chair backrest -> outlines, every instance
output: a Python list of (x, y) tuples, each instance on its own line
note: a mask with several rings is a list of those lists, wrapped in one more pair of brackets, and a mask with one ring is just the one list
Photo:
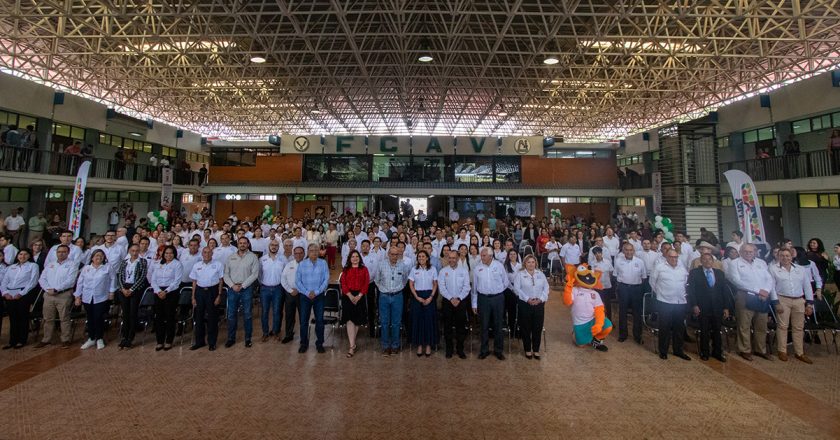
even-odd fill
[(339, 289), (331, 287), (326, 290), (324, 294), (325, 296), (325, 303), (324, 305), (325, 311), (338, 311), (340, 307), (340, 298), (341, 294)]
[(814, 315), (816, 318), (816, 322), (838, 323), (837, 318), (833, 311), (832, 307), (825, 296), (820, 300), (815, 299), (814, 306)]
[(34, 312), (34, 311), (38, 310), (39, 307), (42, 307), (43, 303), (43, 299), (44, 291), (42, 288), (37, 295), (35, 299), (30, 307), (30, 313)]
[(153, 290), (150, 286), (144, 290), (144, 291), (141, 297), (140, 304), (141, 307), (146, 306), (154, 306), (154, 301), (155, 295)]
[(185, 287), (180, 289), (179, 300), (179, 305), (192, 305), (192, 287)]

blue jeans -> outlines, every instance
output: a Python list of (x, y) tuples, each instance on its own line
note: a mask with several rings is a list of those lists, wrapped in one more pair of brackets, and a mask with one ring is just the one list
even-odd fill
[(311, 313), (314, 308), (315, 321), (316, 347), (323, 347), (324, 339), (324, 294), (316, 295), (314, 300), (303, 294), (299, 294), (300, 302), (299, 306), (300, 310), (300, 347), (307, 348), (309, 344), (309, 321)]
[(383, 350), (388, 349), (400, 349), (400, 328), (403, 310), (403, 296), (401, 290), (396, 295), (389, 295), (385, 293), (380, 293), (379, 300), (379, 310), (381, 330), (381, 343)]
[[(281, 307), (283, 300), (283, 293), (280, 285), (276, 286), (269, 286), (261, 285), (260, 290), (260, 295), (262, 308), (261, 317), (261, 324), (263, 336), (267, 336), (271, 333), (275, 335), (280, 335), (281, 317)], [(271, 330), (269, 330), (269, 312), (272, 316), (272, 321)]]
[(228, 290), (227, 297), (228, 341), (236, 341), (238, 309), (241, 304), (243, 310), (244, 320), (245, 340), (250, 342), (252, 335), (252, 302), (253, 286), (249, 286), (248, 288), (244, 288), (237, 293), (232, 288)]

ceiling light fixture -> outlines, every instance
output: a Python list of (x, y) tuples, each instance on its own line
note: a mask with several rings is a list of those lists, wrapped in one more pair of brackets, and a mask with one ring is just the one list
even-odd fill
[(500, 110), (497, 115), (500, 117), (504, 117), (508, 116), (508, 113), (506, 112), (503, 104), (500, 104)]
[(261, 56), (252, 56), (249, 60), (253, 63), (259, 64), (264, 63), (266, 62), (266, 58)]
[(548, 56), (550, 57), (546, 57), (543, 61), (544, 64), (549, 65), (554, 65), (558, 63), (559, 63), (559, 59), (553, 56)]
[(141, 137), (142, 135), (141, 133), (137, 132), (129, 132), (129, 135), (137, 137)]
[(429, 49), (430, 45), (428, 40), (424, 38), (420, 43), (420, 54), (418, 57), (419, 62), (427, 63), (433, 61), (434, 59)]

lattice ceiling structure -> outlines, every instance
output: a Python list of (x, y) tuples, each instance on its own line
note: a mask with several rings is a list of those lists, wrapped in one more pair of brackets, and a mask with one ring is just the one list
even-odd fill
[[(536, 134), (564, 136), (566, 140), (605, 140), (708, 109), (733, 99), (838, 66), (840, 62), (840, 4), (837, 0), (587, 1), (535, 0), (494, 1), (368, 0), (251, 0), (224, 1), (58, 0), (52, 1), (0, 0), (0, 66), (7, 71), (79, 92), (137, 116), (150, 117), (207, 135), (231, 139), (262, 139), (276, 133), (430, 134), (481, 135)], [(422, 54), (434, 58), (429, 62), (417, 61)], [(545, 58), (556, 58), (555, 65), (544, 64)]]

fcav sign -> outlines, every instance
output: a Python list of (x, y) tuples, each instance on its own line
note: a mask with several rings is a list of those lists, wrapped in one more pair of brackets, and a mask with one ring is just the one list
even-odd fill
[(374, 136), (340, 135), (322, 137), (314, 136), (283, 135), (281, 142), (281, 151), (285, 154), (332, 154), (353, 155), (376, 154), (429, 156), (450, 155), (536, 155), (541, 156), (543, 152), (543, 138), (538, 136), (523, 136), (499, 138), (495, 137), (449, 136)]

